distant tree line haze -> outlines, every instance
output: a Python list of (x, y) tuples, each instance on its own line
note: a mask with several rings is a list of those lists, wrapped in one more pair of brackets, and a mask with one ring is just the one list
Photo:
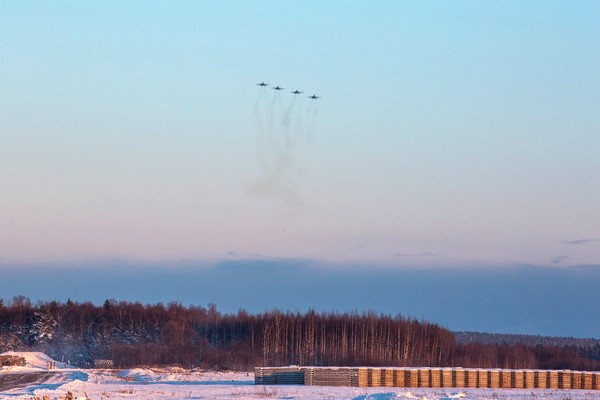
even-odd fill
[(326, 366), (390, 366), (520, 368), (600, 370), (600, 345), (559, 347), (548, 345), (457, 343), (452, 332), (433, 323), (397, 316), (368, 313), (309, 312), (303, 313), (274, 310), (260, 314), (250, 314), (242, 310), (234, 314), (221, 314), (214, 305), (185, 307), (178, 303), (149, 305), (111, 300), (106, 300), (102, 306), (86, 303), (50, 301), (35, 304), (21, 295), (9, 301), (0, 300), (0, 351), (42, 351), (60, 361), (64, 360), (80, 366), (91, 366), (94, 359), (111, 359), (117, 367), (176, 365), (188, 368), (205, 368), (247, 370), (257, 366), (303, 365)]

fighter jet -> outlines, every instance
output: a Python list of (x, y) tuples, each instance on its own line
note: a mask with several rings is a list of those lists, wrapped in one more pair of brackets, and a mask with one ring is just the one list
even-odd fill
[(321, 97), (316, 95), (316, 94), (311, 95), (313, 96), (308, 96), (308, 98), (313, 99), (318, 99)]
[(269, 84), (264, 82), (263, 80), (263, 82), (256, 84), (259, 86), (264, 87), (269, 86)]
[(297, 90), (293, 91), (289, 93), (292, 93), (296, 95), (301, 94), (304, 92)]
[(274, 87), (271, 89), (279, 91), (285, 89), (285, 88), (277, 86), (275, 87)]

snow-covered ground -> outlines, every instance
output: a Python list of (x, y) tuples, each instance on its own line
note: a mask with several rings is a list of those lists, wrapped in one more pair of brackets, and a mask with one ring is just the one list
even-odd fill
[(6, 373), (5, 382), (13, 382), (0, 388), (0, 399), (14, 399), (31, 400), (35, 397), (57, 399), (71, 390), (76, 398), (96, 400), (118, 399), (131, 400), (178, 399), (266, 399), (306, 400), (319, 399), (334, 400), (343, 399), (364, 400), (421, 399), (425, 400), (458, 399), (538, 399), (567, 400), (600, 399), (600, 391), (541, 389), (449, 389), (365, 388), (305, 386), (255, 386), (253, 373), (241, 372), (216, 372), (188, 371), (176, 368), (154, 369), (140, 368), (121, 371), (111, 370), (90, 370), (70, 368), (59, 368), (49, 371), (45, 370), (46, 356), (40, 353), (18, 353), (26, 356), (29, 367), (19, 367), (22, 369), (9, 369), (5, 367), (0, 370), (0, 379)]

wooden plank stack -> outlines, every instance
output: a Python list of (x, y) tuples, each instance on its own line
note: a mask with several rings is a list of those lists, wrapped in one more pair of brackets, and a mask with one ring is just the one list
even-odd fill
[(524, 371), (525, 378), (525, 382), (524, 387), (530, 389), (536, 388), (535, 375), (535, 371), (531, 370), (528, 370)]
[(451, 369), (447, 368), (446, 368), (442, 370), (442, 387), (456, 387), (456, 382), (454, 378), (455, 376), (455, 371)]
[(350, 386), (355, 387), (359, 387), (359, 370), (355, 368), (351, 368), (353, 369), (350, 369), (350, 382), (351, 382)]
[(428, 369), (419, 369), (418, 371), (419, 381), (419, 386), (417, 387), (430, 387), (430, 370)]
[(478, 380), (478, 372), (477, 370), (469, 369), (466, 374), (466, 378), (467, 382), (466, 383), (466, 387), (471, 388), (477, 388)]
[(515, 370), (514, 373), (514, 388), (524, 388), (525, 386), (525, 374), (523, 370)]
[(565, 370), (560, 371), (480, 369), (446, 368), (405, 368), (333, 367), (307, 367), (292, 366), (275, 368), (265, 367), (255, 367), (255, 383), (267, 385), (306, 385), (331, 386), (375, 387), (379, 386), (421, 388), (428, 387), (483, 388), (569, 389), (600, 390), (600, 373), (594, 372), (584, 372)]
[(455, 379), (456, 387), (466, 387), (466, 373), (464, 369), (457, 369), (455, 372)]
[(548, 383), (549, 378), (549, 374), (548, 371), (535, 371), (536, 377), (536, 384), (537, 384), (536, 388), (548, 388), (549, 382)]
[(395, 386), (398, 387), (407, 387), (407, 385), (405, 381), (405, 370), (403, 369), (397, 369), (396, 368), (394, 378), (395, 376)]
[(388, 387), (392, 387), (396, 386), (394, 369), (386, 368), (387, 369), (382, 369), (382, 386)]
[(594, 374), (587, 372), (586, 372), (582, 374), (582, 389), (591, 390), (593, 389), (593, 380)]
[(417, 369), (411, 369), (409, 370), (405, 370), (408, 372), (409, 378), (409, 386), (407, 387), (418, 388), (419, 386), (419, 370)]
[(478, 378), (477, 387), (480, 388), (488, 388), (489, 386), (489, 371), (485, 370), (478, 370)]
[(505, 388), (509, 388), (514, 387), (514, 376), (513, 371), (509, 370), (502, 370), (501, 372), (502, 378), (501, 382), (502, 386), (500, 387)]
[(501, 386), (501, 371), (499, 370), (491, 370), (490, 373), (490, 386), (488, 387), (495, 388), (500, 388)]
[(369, 375), (368, 368), (359, 368), (358, 371), (358, 386), (361, 387), (368, 387), (369, 385)]
[(573, 371), (571, 375), (572, 380), (572, 384), (571, 388), (574, 389), (582, 389), (582, 373), (580, 372)]
[(560, 388), (559, 387), (559, 375), (558, 371), (549, 371), (549, 388), (556, 389)]
[(286, 385), (312, 385), (313, 383), (311, 379), (305, 380), (305, 372), (307, 371), (302, 370), (298, 367), (266, 368), (261, 368), (257, 367), (255, 370), (255, 384)]
[(559, 386), (560, 389), (571, 389), (571, 371), (569, 370), (566, 370), (558, 372)]
[(379, 368), (369, 368), (369, 386), (372, 387), (377, 387), (382, 386), (381, 383), (381, 369)]
[(305, 376), (311, 374), (312, 374), (312, 385), (319, 386), (350, 386), (351, 382), (351, 368), (310, 368), (310, 371), (305, 370)]
[(440, 369), (431, 369), (430, 374), (430, 387), (442, 387), (442, 370)]

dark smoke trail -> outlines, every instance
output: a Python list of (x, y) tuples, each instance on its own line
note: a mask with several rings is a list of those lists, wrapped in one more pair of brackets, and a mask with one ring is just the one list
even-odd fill
[(282, 120), (282, 124), (287, 127), (290, 125), (290, 119), (293, 112), (296, 101), (296, 95), (294, 95), (292, 100), (286, 111)]

